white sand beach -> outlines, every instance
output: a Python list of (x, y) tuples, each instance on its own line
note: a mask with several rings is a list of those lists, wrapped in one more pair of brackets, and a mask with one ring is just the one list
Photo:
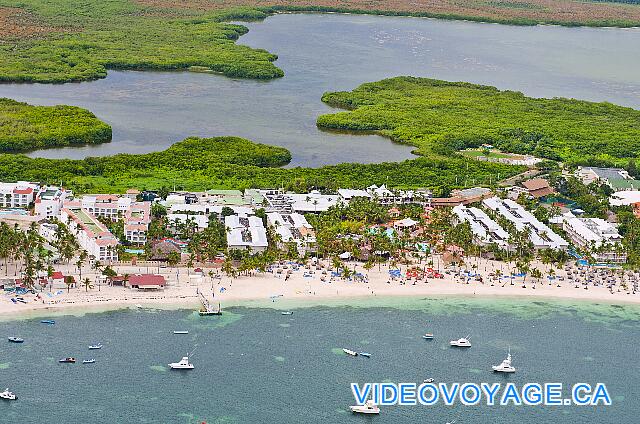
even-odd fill
[[(269, 272), (237, 277), (232, 279), (222, 274), (219, 269), (211, 269), (217, 276), (209, 277), (210, 268), (205, 268), (201, 274), (182, 268), (169, 268), (129, 266), (113, 266), (119, 274), (159, 273), (165, 277), (168, 284), (164, 290), (146, 291), (102, 284), (86, 291), (84, 287), (72, 288), (54, 287), (41, 292), (23, 295), (24, 303), (12, 301), (13, 293), (5, 293), (0, 298), (0, 317), (5, 318), (111, 310), (140, 306), (159, 309), (198, 308), (200, 304), (197, 292), (202, 291), (210, 300), (212, 295), (224, 307), (253, 301), (268, 302), (281, 299), (314, 304), (324, 301), (352, 303), (358, 298), (364, 299), (374, 297), (378, 300), (390, 297), (433, 296), (540, 299), (562, 299), (595, 302), (640, 304), (640, 294), (621, 288), (618, 282), (612, 289), (598, 280), (578, 284), (568, 278), (568, 271), (556, 270), (554, 279), (545, 277), (536, 282), (532, 277), (500, 278), (488, 276), (502, 268), (501, 273), (508, 274), (505, 263), (482, 260), (476, 269), (483, 282), (452, 270), (442, 278), (406, 279), (406, 267), (401, 268), (403, 277), (391, 279), (388, 264), (366, 271), (360, 264), (352, 263), (348, 266), (365, 276), (364, 281), (347, 280), (333, 275), (331, 270), (313, 270), (300, 267), (295, 271), (291, 265), (284, 265)], [(586, 276), (601, 273), (612, 279), (609, 272), (571, 268), (569, 272), (585, 272)], [(77, 269), (71, 266), (60, 266), (61, 271), (77, 276)], [(96, 274), (82, 272), (82, 276), (95, 282)]]

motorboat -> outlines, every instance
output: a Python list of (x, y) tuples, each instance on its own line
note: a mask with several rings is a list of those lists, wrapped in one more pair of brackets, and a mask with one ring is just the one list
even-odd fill
[(25, 340), (19, 337), (18, 337), (10, 336), (12, 337), (8, 337), (8, 341), (14, 343), (23, 343), (24, 341)]
[(180, 361), (176, 363), (171, 363), (167, 365), (172, 369), (185, 370), (187, 370), (194, 369), (194, 365), (189, 362), (189, 357), (185, 355)]
[(434, 335), (431, 333), (427, 333), (422, 336), (423, 339), (430, 340), (434, 339)]
[(428, 378), (424, 380), (423, 383), (433, 383), (435, 381), (434, 378)]
[(511, 362), (512, 360), (511, 356), (510, 351), (509, 351), (506, 359), (503, 360), (501, 364), (496, 366), (492, 366), (493, 371), (496, 372), (509, 373), (513, 373), (517, 370), (513, 367)]
[(371, 354), (366, 352), (358, 352), (358, 355), (361, 356), (368, 358), (372, 357), (371, 356)]
[(18, 397), (7, 388), (4, 390), (6, 391), (0, 392), (0, 398), (7, 400), (16, 400), (17, 398)]
[(40, 322), (43, 324), (47, 324), (51, 325), (55, 324), (55, 321), (53, 320), (41, 320)]
[(91, 364), (95, 363), (95, 359), (86, 359), (81, 362), (84, 364)]
[(173, 331), (173, 334), (189, 334), (189, 331), (187, 330), (177, 330)]
[(450, 341), (450, 346), (455, 347), (471, 347), (471, 343), (469, 339), (467, 338), (461, 338), (459, 339)]
[(76, 361), (77, 360), (73, 357), (69, 357), (61, 359), (57, 362), (62, 363), (75, 363)]
[(342, 349), (345, 354), (352, 356), (358, 356), (358, 353), (354, 351), (349, 349), (344, 348)]
[(351, 412), (355, 413), (366, 414), (379, 414), (380, 410), (378, 406), (374, 403), (372, 399), (368, 399), (364, 405), (359, 405), (351, 406), (349, 407), (351, 411)]
[(98, 343), (96, 344), (90, 345), (89, 348), (91, 350), (97, 350), (102, 348), (103, 346), (102, 344)]
[(283, 311), (282, 310), (281, 315), (293, 315), (293, 311)]

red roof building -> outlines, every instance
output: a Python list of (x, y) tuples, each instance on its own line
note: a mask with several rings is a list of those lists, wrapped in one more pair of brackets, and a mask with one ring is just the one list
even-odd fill
[(163, 289), (166, 285), (166, 281), (164, 277), (160, 275), (150, 274), (138, 274), (129, 276), (128, 284), (131, 288), (146, 289)]

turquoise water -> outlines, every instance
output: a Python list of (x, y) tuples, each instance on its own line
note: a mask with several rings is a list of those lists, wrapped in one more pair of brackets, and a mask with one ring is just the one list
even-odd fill
[[(593, 305), (574, 303), (504, 301), (498, 302), (457, 299), (395, 299), (389, 308), (370, 301), (357, 306), (318, 306), (296, 309), (293, 316), (282, 316), (276, 309), (235, 307), (221, 317), (201, 318), (191, 311), (116, 311), (76, 317), (57, 317), (55, 326), (40, 325), (39, 319), (0, 323), (1, 335), (18, 335), (26, 339), (22, 345), (0, 343), (0, 385), (10, 387), (19, 397), (18, 401), (0, 403), (0, 422), (5, 423), (311, 423), (363, 423), (370, 419), (349, 414), (346, 407), (353, 403), (349, 382), (418, 382), (431, 376), (439, 382), (495, 382), (508, 380), (516, 383), (556, 381), (569, 385), (577, 382), (606, 383), (614, 405), (606, 407), (479, 407), (445, 406), (385, 407), (375, 423), (444, 423), (455, 419), (460, 423), (636, 423), (639, 412), (640, 375), (637, 371), (637, 349), (634, 344), (640, 339), (640, 308), (635, 306)], [(518, 372), (508, 377), (491, 374), (490, 366), (500, 362), (510, 346)], [(187, 372), (169, 371), (167, 365), (194, 349), (195, 370)], [(447, 341), (470, 334), (474, 346), (467, 350), (450, 349)], [(57, 359), (71, 355), (80, 360), (94, 356), (96, 364), (58, 364)], [(341, 351), (342, 346), (372, 353), (371, 359), (346, 357)], [(89, 352), (88, 345), (101, 341), (103, 350)], [(435, 341), (422, 340), (421, 333), (434, 332)], [(270, 305), (286, 309), (295, 305), (282, 302)], [(174, 335), (172, 330), (190, 330), (189, 335)]]

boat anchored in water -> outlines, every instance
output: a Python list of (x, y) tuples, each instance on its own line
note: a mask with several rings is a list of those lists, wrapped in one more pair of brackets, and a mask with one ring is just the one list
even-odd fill
[(358, 355), (361, 356), (368, 358), (372, 357), (371, 356), (371, 354), (366, 352), (358, 352)]
[(355, 413), (366, 414), (379, 414), (380, 410), (378, 406), (374, 403), (372, 399), (370, 399), (366, 401), (364, 405), (357, 405), (351, 406), (349, 407), (351, 411), (351, 412)]
[(358, 353), (352, 350), (345, 348), (342, 349), (345, 354), (352, 356), (358, 356)]
[(450, 346), (455, 347), (471, 347), (471, 343), (469, 339), (469, 335), (465, 338), (461, 338), (457, 340), (454, 340), (450, 341)]
[(0, 398), (7, 400), (16, 400), (17, 398), (18, 397), (7, 388), (4, 390), (6, 391), (0, 392)]
[(282, 310), (281, 315), (293, 315), (293, 311), (283, 311)]
[(517, 370), (512, 366), (511, 359), (510, 348), (506, 359), (503, 360), (501, 364), (496, 366), (492, 366), (493, 371), (496, 372), (509, 373), (513, 373)]
[(202, 306), (198, 312), (200, 316), (222, 315), (221, 303), (218, 303), (217, 308), (210, 303), (207, 299), (202, 292), (198, 292), (202, 305)]
[(73, 357), (69, 357), (61, 359), (57, 362), (62, 363), (75, 363), (76, 361), (77, 360)]
[(189, 331), (187, 330), (175, 330), (174, 329), (173, 334), (189, 334)]
[(8, 341), (14, 343), (23, 343), (24, 341), (25, 340), (19, 337), (18, 337), (10, 336), (12, 337), (8, 337)]
[(430, 340), (434, 339), (434, 335), (431, 333), (427, 333), (422, 336), (423, 339)]
[(89, 347), (90, 350), (97, 350), (102, 348), (104, 346), (100, 343), (95, 344), (91, 345)]
[(95, 363), (95, 359), (87, 359), (82, 361), (83, 364), (91, 364)]
[(47, 324), (51, 325), (55, 324), (55, 321), (53, 320), (41, 320), (42, 325), (43, 324)]
[(189, 357), (188, 355), (184, 357), (183, 357), (180, 362), (167, 364), (171, 369), (186, 370), (194, 369), (194, 365), (189, 362)]

